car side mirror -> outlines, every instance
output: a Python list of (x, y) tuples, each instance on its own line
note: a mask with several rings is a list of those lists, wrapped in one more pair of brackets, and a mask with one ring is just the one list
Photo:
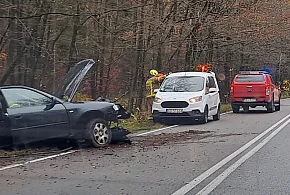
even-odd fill
[(51, 100), (51, 102), (47, 104), (44, 110), (49, 110), (53, 108), (58, 102), (56, 98), (54, 97), (50, 98)]
[(209, 91), (209, 93), (213, 93), (217, 92), (217, 89), (215, 88), (210, 88)]
[(154, 93), (157, 93), (159, 90), (160, 89), (154, 89)]

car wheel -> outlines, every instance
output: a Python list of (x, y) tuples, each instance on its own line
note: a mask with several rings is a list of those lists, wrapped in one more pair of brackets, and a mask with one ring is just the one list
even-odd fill
[(204, 112), (202, 116), (201, 122), (202, 124), (206, 124), (208, 121), (208, 107), (206, 106), (204, 110)]
[(249, 106), (243, 106), (243, 110), (244, 112), (248, 112), (249, 110)]
[(153, 123), (161, 123), (162, 121), (163, 120), (157, 119), (153, 117)]
[(213, 116), (213, 120), (215, 121), (220, 120), (220, 104), (218, 107), (217, 114)]
[(95, 147), (101, 147), (109, 145), (111, 142), (112, 137), (112, 133), (110, 128), (105, 120), (98, 118), (97, 118), (89, 121), (87, 125), (88, 139), (91, 144)]
[(270, 103), (268, 103), (267, 108), (267, 112), (269, 113), (273, 113), (275, 108), (274, 103), (273, 97)]
[(232, 109), (233, 113), (239, 113), (239, 106), (235, 105), (232, 105)]
[(277, 107), (276, 105), (275, 107), (275, 111), (280, 111), (280, 97), (279, 99)]

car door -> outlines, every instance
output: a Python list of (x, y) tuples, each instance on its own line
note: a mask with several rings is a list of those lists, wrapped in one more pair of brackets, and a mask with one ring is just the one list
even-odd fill
[(15, 142), (20, 142), (25, 143), (53, 138), (68, 136), (70, 134), (69, 121), (68, 115), (66, 110), (64, 106), (59, 102), (55, 104), (52, 108), (48, 109), (47, 110), (47, 106), (52, 103), (52, 98), (45, 95), (37, 91), (30, 88), (14, 87), (10, 87), (6, 88), (2, 88), (2, 92), (6, 100), (8, 106), (7, 111), (11, 124), (11, 132)]
[(210, 90), (215, 89), (215, 91), (210, 91), (209, 96), (210, 101), (209, 106), (209, 111), (210, 115), (212, 115), (216, 114), (216, 109), (218, 108), (218, 104), (219, 94), (217, 86), (215, 80), (213, 76), (210, 76), (208, 77), (209, 81), (209, 88), (212, 89)]
[(12, 140), (11, 131), (9, 123), (9, 120), (7, 116), (7, 113), (5, 101), (1, 92), (1, 89), (0, 91), (0, 149), (1, 147), (10, 146), (12, 144)]
[(208, 110), (210, 115), (210, 109), (212, 105), (211, 93), (210, 95), (209, 91), (210, 87), (209, 77), (206, 77), (206, 84), (205, 93), (206, 103), (208, 106)]
[(275, 85), (275, 84), (271, 75), (269, 75), (269, 79), (271, 84), (271, 87), (274, 93), (274, 102), (278, 102), (280, 98), (280, 94), (279, 87)]

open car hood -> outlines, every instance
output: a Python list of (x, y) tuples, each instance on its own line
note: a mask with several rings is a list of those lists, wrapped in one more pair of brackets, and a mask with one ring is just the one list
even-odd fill
[(88, 59), (81, 61), (72, 67), (67, 74), (64, 80), (62, 85), (56, 90), (55, 96), (61, 99), (65, 99), (70, 102), (71, 101), (72, 101), (82, 81), (88, 72), (95, 63), (95, 61), (91, 59)]

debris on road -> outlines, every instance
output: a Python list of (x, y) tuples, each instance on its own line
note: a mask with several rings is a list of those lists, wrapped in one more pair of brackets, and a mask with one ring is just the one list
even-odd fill
[(205, 138), (211, 136), (212, 131), (187, 130), (189, 131), (180, 132), (176, 133), (162, 133), (157, 135), (153, 135), (141, 136), (132, 138), (132, 142), (134, 146), (146, 147), (151, 146), (156, 146), (169, 145), (167, 144), (182, 142), (190, 140), (197, 140)]
[(61, 152), (70, 150), (71, 148), (66, 149), (68, 150), (59, 150), (56, 148), (45, 147), (41, 148), (34, 148), (26, 149), (15, 151), (0, 150), (0, 167), (5, 166), (16, 163), (20, 163), (31, 160), (35, 159), (36, 155), (38, 157), (36, 158), (44, 157), (58, 153), (62, 153)]
[[(224, 134), (218, 134), (214, 131), (188, 130), (188, 131), (172, 133), (163, 133), (156, 135), (152, 135), (133, 137), (131, 139), (132, 143), (128, 145), (124, 141), (120, 143), (117, 139), (115, 142), (119, 144), (114, 144), (104, 147), (97, 149), (88, 148), (84, 148), (80, 151), (85, 151), (91, 153), (91, 157), (96, 156), (96, 152), (99, 159), (106, 156), (109, 158), (117, 158), (121, 157), (117, 152), (122, 150), (127, 151), (134, 150), (142, 151), (147, 150), (157, 150), (163, 146), (171, 146), (175, 144), (182, 144), (192, 142), (201, 143), (200, 139), (201, 140), (207, 138), (215, 138), (219, 137), (222, 138), (230, 136), (238, 136), (245, 135), (248, 133)], [(71, 148), (67, 148), (63, 150), (59, 150), (56, 146), (51, 145), (50, 143), (44, 147), (42, 142), (41, 146), (35, 146), (28, 149), (24, 149), (19, 151), (10, 151), (0, 150), (0, 167), (10, 165), (14, 163), (19, 163), (35, 159), (36, 157), (39, 158), (48, 156), (56, 153), (60, 153), (73, 149)], [(98, 164), (92, 163), (91, 165), (94, 169), (98, 167)], [(122, 129), (119, 133), (127, 132)], [(130, 154), (131, 158), (135, 157), (134, 155)], [(201, 142), (206, 144), (208, 142)], [(124, 133), (124, 137), (127, 137)], [(254, 132), (249, 134), (255, 134)], [(220, 139), (215, 141), (221, 141)]]
[(121, 127), (116, 126), (116, 127), (111, 128), (112, 132), (112, 138), (111, 143), (123, 143), (121, 142), (130, 144), (132, 143), (130, 139), (126, 136), (131, 133), (131, 132), (126, 129), (125, 129)]

